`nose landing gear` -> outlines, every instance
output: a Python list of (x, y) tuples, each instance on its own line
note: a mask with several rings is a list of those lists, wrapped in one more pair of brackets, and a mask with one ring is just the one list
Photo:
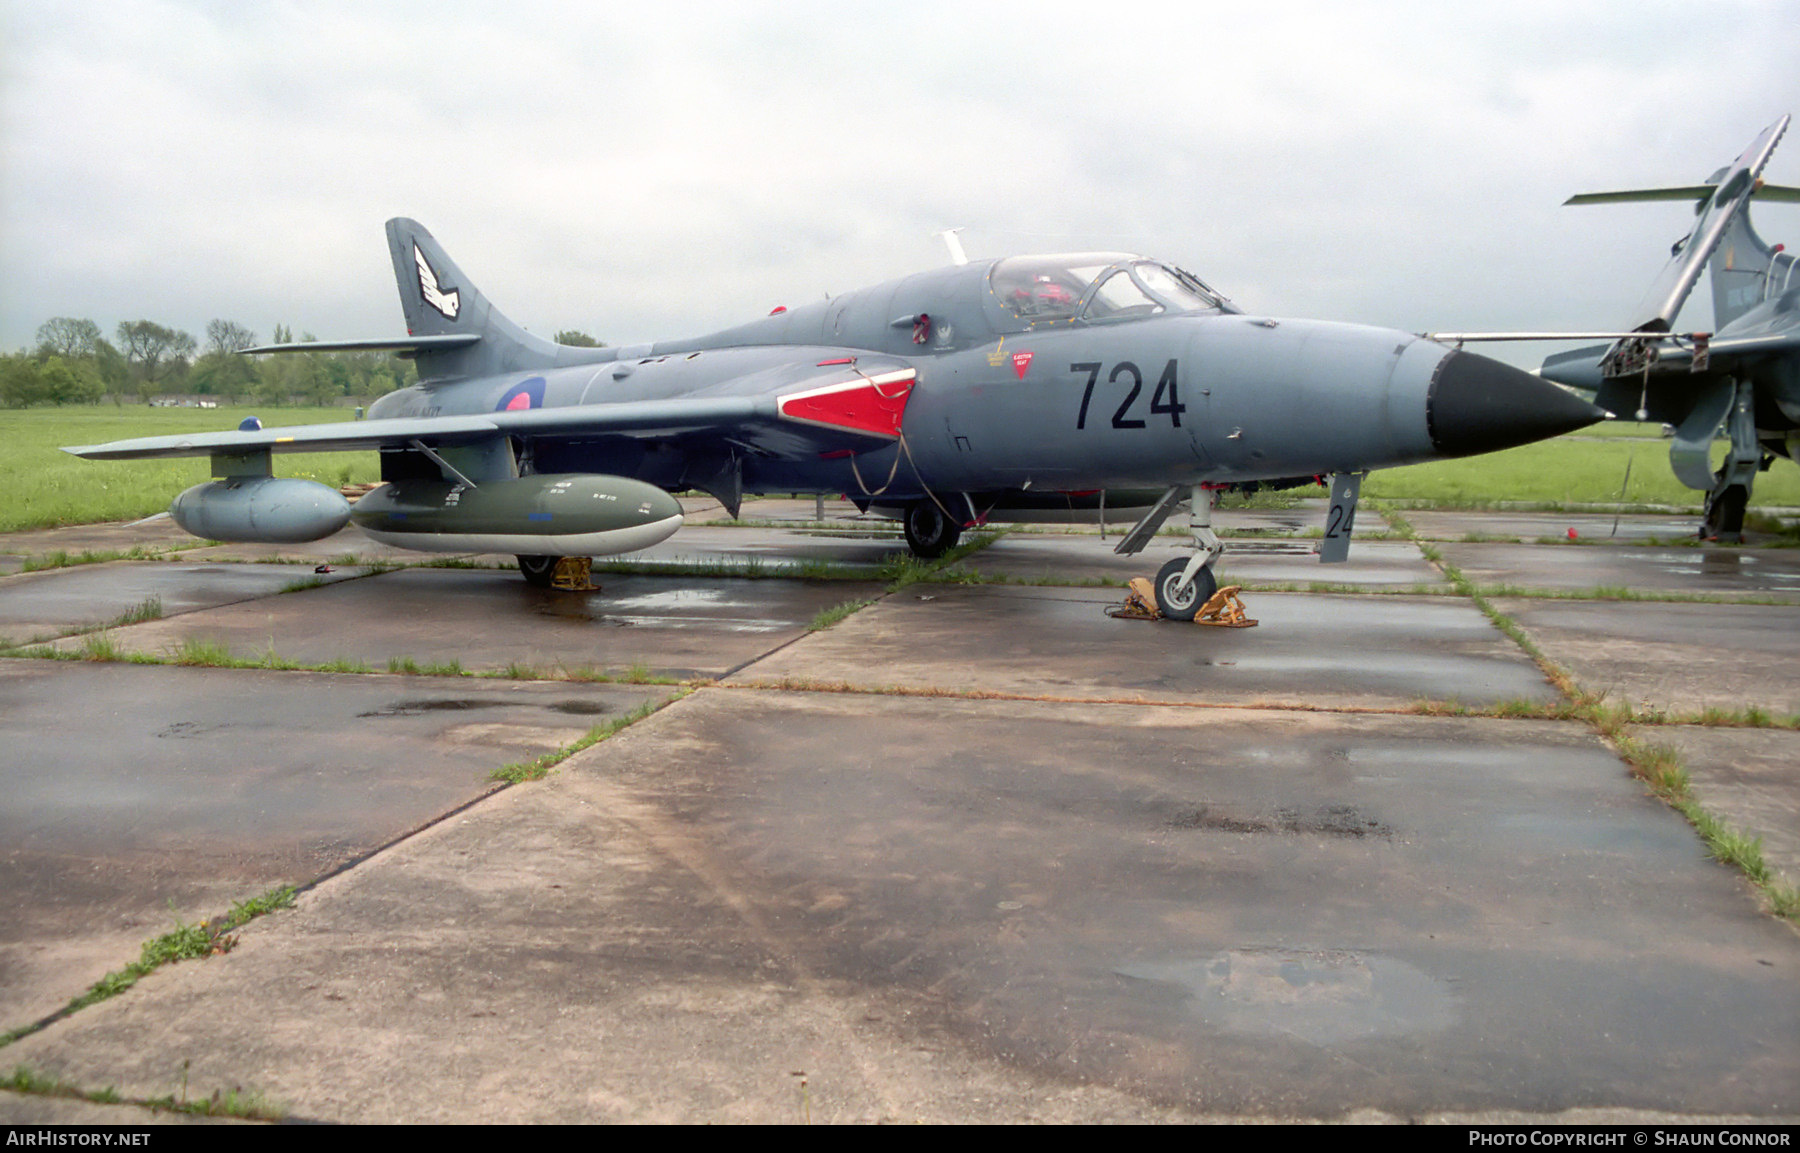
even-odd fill
[(1215, 492), (1200, 485), (1172, 486), (1115, 548), (1118, 555), (1133, 555), (1143, 549), (1185, 496), (1189, 502), (1189, 526), (1197, 548), (1191, 557), (1174, 559), (1163, 566), (1154, 581), (1154, 590), (1160, 614), (1171, 619), (1192, 621), (1219, 589), (1213, 568), (1224, 546), (1210, 525)]

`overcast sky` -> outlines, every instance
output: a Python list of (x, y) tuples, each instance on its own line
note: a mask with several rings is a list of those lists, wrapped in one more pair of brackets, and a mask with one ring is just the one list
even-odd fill
[[(1192, 269), (1251, 311), (1378, 323), (1411, 330), (1623, 325), (1691, 218), (1681, 204), (1559, 208), (1572, 192), (1699, 181), (1736, 155), (1762, 128), (1800, 106), (1800, 0), (1690, 3), (1135, 3), (667, 4), (616, 15), (609, 4), (5, 0), (0, 18), (0, 349), (23, 347), (50, 316), (92, 317), (109, 335), (120, 321), (147, 318), (202, 336), (208, 319), (231, 318), (267, 338), (277, 322), (330, 339), (404, 334), (381, 225), (396, 214), (420, 219), (504, 313), (542, 335), (573, 326), (615, 344), (691, 335), (947, 262), (938, 230), (959, 226), (971, 257), (1102, 248), (1147, 252)], [(1767, 239), (1800, 244), (1800, 207), (1761, 205), (1756, 224)], [(1800, 141), (1788, 139), (1765, 176), (1800, 185)], [(1710, 313), (1700, 292), (1682, 320), (1703, 327)]]

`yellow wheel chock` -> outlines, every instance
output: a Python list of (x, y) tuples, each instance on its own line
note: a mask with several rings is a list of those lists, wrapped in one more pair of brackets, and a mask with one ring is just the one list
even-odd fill
[[(1247, 617), (1244, 605), (1238, 595), (1242, 587), (1233, 585), (1218, 589), (1205, 603), (1196, 614), (1192, 623), (1217, 627), (1244, 628), (1257, 626), (1258, 621)], [(1152, 582), (1146, 578), (1134, 578), (1128, 584), (1128, 594), (1124, 605), (1106, 610), (1109, 615), (1122, 619), (1154, 620), (1163, 618), (1157, 606)]]
[(575, 592), (598, 591), (601, 587), (591, 582), (591, 558), (583, 556), (566, 556), (558, 559), (554, 568), (551, 583), (553, 589)]

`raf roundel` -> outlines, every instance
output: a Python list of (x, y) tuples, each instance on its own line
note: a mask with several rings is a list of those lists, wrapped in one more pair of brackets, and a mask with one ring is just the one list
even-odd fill
[(495, 411), (515, 411), (543, 407), (546, 377), (531, 377), (514, 385), (503, 393), (495, 407)]

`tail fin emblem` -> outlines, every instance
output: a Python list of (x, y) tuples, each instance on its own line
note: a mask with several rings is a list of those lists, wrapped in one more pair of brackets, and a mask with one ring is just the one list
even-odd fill
[(460, 293), (457, 289), (445, 292), (440, 289), (437, 275), (415, 242), (413, 249), (422, 296), (425, 302), (447, 319), (456, 320), (460, 305)]

